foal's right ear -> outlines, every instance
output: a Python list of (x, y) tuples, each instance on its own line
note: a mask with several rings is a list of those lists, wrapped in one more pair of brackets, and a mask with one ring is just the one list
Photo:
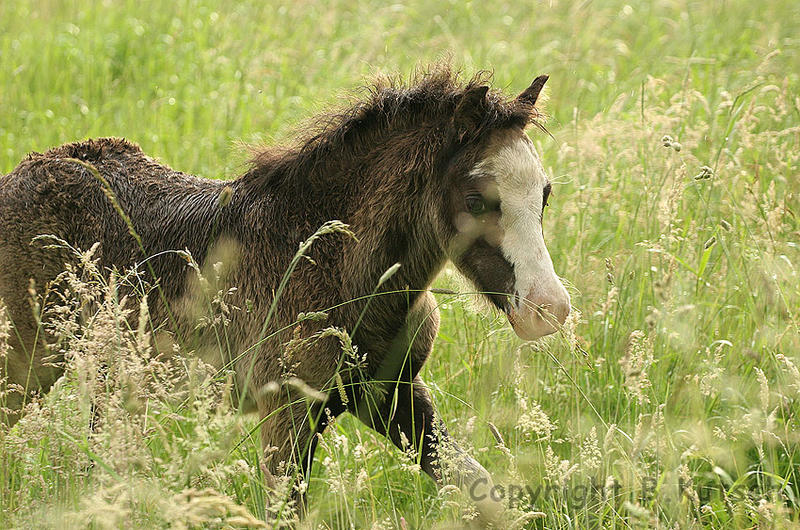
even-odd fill
[(463, 139), (465, 135), (479, 126), (484, 117), (486, 97), (489, 87), (485, 85), (470, 88), (464, 94), (456, 107), (453, 120), (454, 124), (459, 140)]
[(549, 75), (541, 75), (534, 79), (530, 86), (519, 95), (516, 99), (529, 105), (534, 106), (542, 89), (549, 78)]

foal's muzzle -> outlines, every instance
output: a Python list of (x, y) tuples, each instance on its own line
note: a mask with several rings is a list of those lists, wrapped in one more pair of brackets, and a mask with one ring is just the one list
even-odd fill
[(509, 321), (516, 334), (523, 340), (534, 340), (546, 335), (552, 334), (563, 326), (570, 312), (570, 298), (565, 288), (560, 284), (549, 293), (531, 292), (518, 304), (507, 312)]

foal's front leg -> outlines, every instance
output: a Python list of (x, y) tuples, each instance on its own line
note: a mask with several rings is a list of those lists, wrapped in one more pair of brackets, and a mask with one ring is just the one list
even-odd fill
[(295, 502), (298, 516), (303, 519), (306, 509), (306, 497), (305, 493), (311, 473), (314, 455), (317, 445), (317, 434), (324, 431), (331, 417), (339, 415), (345, 409), (334, 400), (321, 406), (308, 407), (305, 403), (297, 403), (276, 407), (272, 404), (264, 409), (271, 410), (262, 420), (261, 431), (266, 460), (263, 469), (267, 483), (270, 488), (276, 488), (280, 476), (292, 476), (290, 496)]
[(461, 448), (450, 436), (443, 422), (437, 417), (428, 388), (417, 374), (411, 383), (398, 383), (396, 407), (392, 407), (393, 395), (389, 393), (383, 403), (375, 407), (367, 407), (367, 411), (358, 411), (358, 416), (368, 425), (391, 439), (396, 446), (405, 450), (404, 444), (410, 443), (419, 453), (420, 467), (441, 486), (456, 485), (476, 504), (482, 519), (488, 522), (499, 522), (504, 510), (501, 502), (493, 500), (490, 493), (494, 485), (491, 476), (485, 468)]

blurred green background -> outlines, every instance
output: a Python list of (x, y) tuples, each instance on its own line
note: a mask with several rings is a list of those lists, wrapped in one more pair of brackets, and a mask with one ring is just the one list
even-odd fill
[[(119, 135), (139, 143), (147, 151), (184, 170), (210, 176), (231, 176), (240, 158), (234, 142), (259, 140), (281, 134), (290, 124), (337, 99), (337, 94), (359, 85), (376, 72), (407, 74), (416, 67), (449, 57), (469, 74), (478, 69), (492, 70), (497, 86), (520, 92), (537, 74), (550, 73), (550, 127), (555, 130), (608, 109), (620, 95), (632, 95), (629, 105), (633, 111), (643, 82), (650, 76), (665, 80), (676, 93), (688, 84), (713, 98), (718, 85), (733, 93), (752, 85), (756, 74), (773, 75), (797, 84), (798, 64), (797, 22), (800, 10), (794, 2), (697, 1), (621, 2), (429, 2), (389, 3), (356, 1), (298, 2), (125, 1), (77, 2), (44, 0), (3, 2), (0, 8), (0, 171), (8, 172), (26, 152), (85, 137)], [(779, 49), (776, 60), (762, 64), (764, 56)]]
[[(182, 171), (215, 178), (233, 178), (245, 168), (246, 152), (240, 145), (285, 140), (297, 122), (347, 97), (379, 72), (408, 78), (415, 68), (446, 59), (469, 75), (482, 68), (494, 72), (494, 86), (516, 95), (538, 74), (550, 74), (545, 107), (552, 136), (532, 134), (555, 184), (544, 231), (556, 270), (570, 285), (575, 315), (564, 333), (541, 343), (521, 344), (502, 318), (473, 312), (463, 299), (440, 295), (443, 325), (435, 352), (423, 372), (452, 431), (501, 482), (557, 484), (568, 476), (605, 483), (611, 477), (624, 485), (625, 498), (578, 503), (557, 493), (534, 506), (546, 514), (529, 527), (680, 526), (736, 527), (798, 523), (800, 356), (800, 224), (798, 158), (800, 151), (800, 1), (704, 1), (384, 2), (365, 1), (295, 2), (150, 1), (60, 2), (0, 2), (0, 172), (9, 172), (26, 153), (88, 137), (117, 135), (139, 143), (145, 152)], [(460, 524), (461, 514), (425, 477), (411, 480), (404, 456), (382, 446), (354, 421), (344, 418), (325, 439), (311, 485), (312, 525), (332, 527), (400, 526), (402, 516), (412, 528)], [(93, 479), (81, 476), (31, 491), (25, 482), (27, 459), (5, 472), (4, 509), (10, 521), (46, 521), (54, 504), (74, 510)], [(221, 490), (260, 518), (265, 513), (258, 489), (235, 478)], [(696, 503), (677, 485), (690, 480), (717, 493), (710, 500)], [(626, 493), (639, 491), (643, 477), (658, 477), (658, 495), (641, 503)], [(59, 477), (58, 454), (32, 450), (31, 457)], [(257, 471), (256, 451), (219, 457), (223, 464), (242, 457)], [(368, 448), (359, 458), (342, 449), (342, 441)], [(494, 423), (508, 447), (499, 449), (487, 423)], [(447, 270), (438, 286), (459, 286)], [(158, 484), (159, 475), (133, 469)]]

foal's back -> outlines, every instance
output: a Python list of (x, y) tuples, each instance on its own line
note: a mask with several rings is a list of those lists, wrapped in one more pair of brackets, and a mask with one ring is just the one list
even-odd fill
[[(32, 153), (8, 175), (0, 177), (0, 296), (14, 327), (10, 337), (11, 353), (0, 365), (0, 376), (31, 391), (48, 388), (60, 374), (57, 369), (42, 366), (43, 358), (50, 354), (44, 346), (46, 339), (34, 320), (30, 299), (31, 279), (35, 288), (40, 294), (75, 256), (67, 249), (44, 248), (50, 241), (33, 241), (39, 235), (56, 236), (76, 248), (86, 250), (96, 242), (101, 242), (96, 255), (101, 266), (125, 268), (161, 249), (199, 248), (207, 238), (210, 225), (209, 213), (224, 183), (197, 178), (173, 170), (146, 156), (139, 147), (122, 139), (106, 138), (63, 145), (43, 153)], [(129, 227), (108, 196), (109, 190), (145, 244), (144, 252), (130, 232)], [(21, 404), (22, 396), (12, 392), (7, 398), (6, 407), (14, 410)], [(96, 168), (103, 181), (94, 175), (89, 166)]]

